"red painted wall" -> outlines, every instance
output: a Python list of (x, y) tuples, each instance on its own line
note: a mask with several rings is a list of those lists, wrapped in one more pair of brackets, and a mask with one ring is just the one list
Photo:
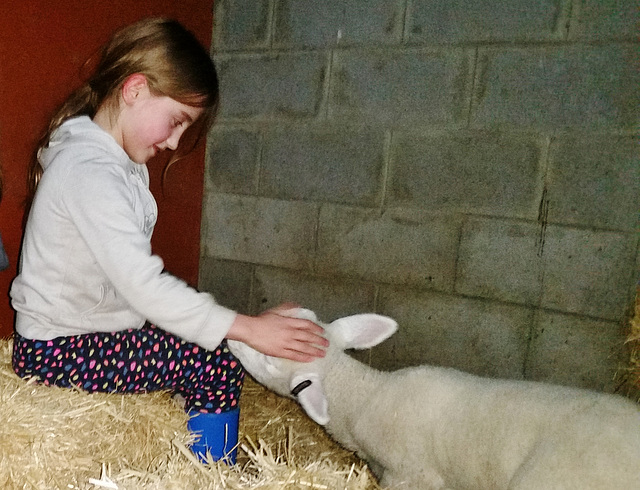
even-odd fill
[[(22, 230), (23, 204), (26, 194), (26, 169), (35, 144), (54, 110), (81, 81), (83, 64), (108, 38), (115, 29), (146, 16), (164, 16), (177, 19), (194, 32), (205, 46), (210, 46), (213, 1), (199, 0), (111, 0), (107, 2), (96, 0), (27, 0), (5, 0), (0, 3), (0, 162), (4, 177), (4, 197), (0, 207), (0, 231), (11, 264), (8, 270), (0, 272), (0, 336), (5, 337), (12, 333), (14, 317), (8, 294), (10, 284), (16, 274)], [(196, 151), (170, 168), (163, 191), (159, 188), (162, 162), (150, 163), (152, 189), (159, 204), (159, 217), (153, 241), (154, 251), (164, 258), (167, 269), (193, 285), (197, 282), (198, 271), (204, 152), (203, 144)]]

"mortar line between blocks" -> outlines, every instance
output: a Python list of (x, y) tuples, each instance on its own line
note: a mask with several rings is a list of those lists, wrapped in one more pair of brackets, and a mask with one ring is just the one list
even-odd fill
[(257, 310), (259, 302), (254, 296), (256, 278), (256, 274), (257, 266), (254, 264), (250, 264), (251, 268), (251, 272), (250, 276), (248, 298), (247, 307), (248, 311), (247, 314), (251, 315), (255, 315), (259, 313), (258, 311), (254, 311), (254, 309)]
[(537, 301), (534, 307), (529, 328), (529, 333), (523, 361), (522, 372), (523, 379), (526, 379), (532, 346), (536, 330), (536, 326), (539, 322), (540, 315), (543, 308), (542, 304), (542, 300), (544, 292), (545, 274), (545, 264), (544, 245), (546, 237), (546, 229), (549, 209), (548, 190), (548, 176), (551, 148), (554, 138), (554, 134), (547, 134), (542, 136), (543, 140), (539, 161), (539, 165), (542, 176), (541, 183), (539, 207), (538, 224), (540, 228), (540, 234), (536, 237), (539, 252), (535, 253), (539, 261), (539, 287)]
[(476, 80), (478, 72), (479, 49), (477, 46), (473, 51), (473, 55), (471, 75), (471, 80), (470, 87), (467, 104), (466, 122), (465, 126), (468, 130), (471, 126), (471, 122), (473, 110), (475, 96), (476, 84)]
[(259, 129), (258, 131), (259, 151), (257, 152), (255, 166), (255, 172), (253, 186), (255, 194), (255, 197), (260, 197), (261, 185), (261, 171), (264, 151), (265, 141), (265, 136), (263, 130)]
[(317, 264), (318, 260), (319, 240), (320, 223), (322, 208), (324, 204), (320, 203), (317, 208), (316, 216), (313, 233), (313, 255), (311, 263), (311, 273), (316, 275), (318, 268)]
[(327, 70), (325, 76), (323, 91), (323, 104), (324, 106), (319, 112), (321, 116), (325, 121), (329, 121), (329, 111), (331, 103), (330, 99), (332, 86), (332, 76), (333, 68), (335, 60), (334, 50), (329, 48), (326, 62), (327, 64)]
[(565, 12), (566, 16), (565, 23), (565, 29), (564, 33), (563, 40), (568, 42), (575, 37), (581, 11), (581, 0), (567, 0), (567, 3), (565, 7)]
[(275, 27), (276, 18), (276, 0), (269, 0), (269, 7), (267, 27), (268, 30), (267, 35), (267, 43), (269, 50), (273, 49), (275, 34), (276, 25)]
[(380, 195), (378, 199), (378, 207), (381, 216), (387, 203), (388, 205), (387, 193), (389, 185), (388, 181), (391, 173), (390, 169), (391, 163), (391, 152), (393, 140), (393, 129), (385, 130), (385, 134), (382, 152), (383, 152), (383, 159), (380, 180)]
[[(539, 209), (537, 221), (540, 228), (540, 232), (537, 238), (538, 242), (538, 255), (544, 263), (544, 247), (546, 236), (546, 230), (550, 203), (548, 197), (549, 163), (552, 145), (555, 139), (555, 135), (551, 134), (543, 135), (543, 143), (541, 146), (539, 165), (542, 177), (542, 186), (540, 190)], [(544, 281), (544, 264), (541, 264), (540, 273), (540, 293), (538, 299), (538, 307), (540, 307), (542, 292)]]
[(527, 375), (529, 363), (532, 351), (532, 344), (534, 339), (535, 331), (535, 327), (538, 323), (539, 319), (541, 313), (539, 308), (532, 308), (531, 319), (529, 327), (529, 331), (523, 359), (521, 374), (523, 379), (527, 379)]
[(374, 282), (373, 301), (372, 308), (374, 312), (381, 313), (379, 310), (379, 299), (381, 286), (379, 284), (375, 283)]
[(467, 225), (472, 218), (473, 220), (473, 216), (468, 214), (462, 214), (459, 227), (457, 231), (458, 234), (456, 242), (456, 249), (453, 266), (453, 275), (451, 287), (451, 294), (456, 295), (461, 295), (457, 290), (458, 272), (458, 265), (460, 258), (460, 254), (463, 237), (464, 230)]
[(407, 25), (409, 14), (409, 0), (404, 0), (401, 25), (400, 42), (400, 46), (407, 44), (407, 40), (408, 36), (407, 35), (408, 25)]

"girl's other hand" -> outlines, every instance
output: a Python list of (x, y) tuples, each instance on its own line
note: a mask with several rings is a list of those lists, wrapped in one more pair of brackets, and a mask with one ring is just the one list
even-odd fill
[(326, 348), (329, 344), (328, 340), (323, 337), (324, 329), (318, 325), (308, 320), (283, 316), (279, 314), (296, 305), (286, 304), (267, 311), (255, 317), (238, 314), (227, 335), (229, 339), (238, 340), (267, 355), (284, 358), (300, 362), (309, 362), (319, 357), (324, 357)]

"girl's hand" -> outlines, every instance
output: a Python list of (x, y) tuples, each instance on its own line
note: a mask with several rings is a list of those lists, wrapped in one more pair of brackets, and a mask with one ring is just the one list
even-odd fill
[(309, 362), (319, 357), (324, 357), (326, 348), (329, 344), (328, 340), (323, 337), (324, 329), (318, 325), (308, 320), (281, 316), (277, 312), (286, 310), (291, 305), (283, 305), (267, 311), (255, 317), (238, 314), (227, 335), (229, 339), (238, 340), (267, 355), (284, 358), (300, 362)]

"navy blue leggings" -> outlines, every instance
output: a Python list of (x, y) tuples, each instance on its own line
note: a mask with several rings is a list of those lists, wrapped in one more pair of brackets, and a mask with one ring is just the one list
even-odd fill
[(109, 333), (96, 333), (58, 338), (46, 341), (26, 339), (14, 333), (13, 370), (21, 377), (37, 376), (43, 384), (65, 387), (77, 386), (88, 392), (139, 393), (161, 390), (169, 390), (182, 395), (186, 401), (186, 409), (209, 413), (222, 413), (236, 408), (240, 397), (244, 375), (244, 371), (240, 363), (230, 352), (224, 340), (214, 351), (206, 350), (151, 325), (142, 328)]

